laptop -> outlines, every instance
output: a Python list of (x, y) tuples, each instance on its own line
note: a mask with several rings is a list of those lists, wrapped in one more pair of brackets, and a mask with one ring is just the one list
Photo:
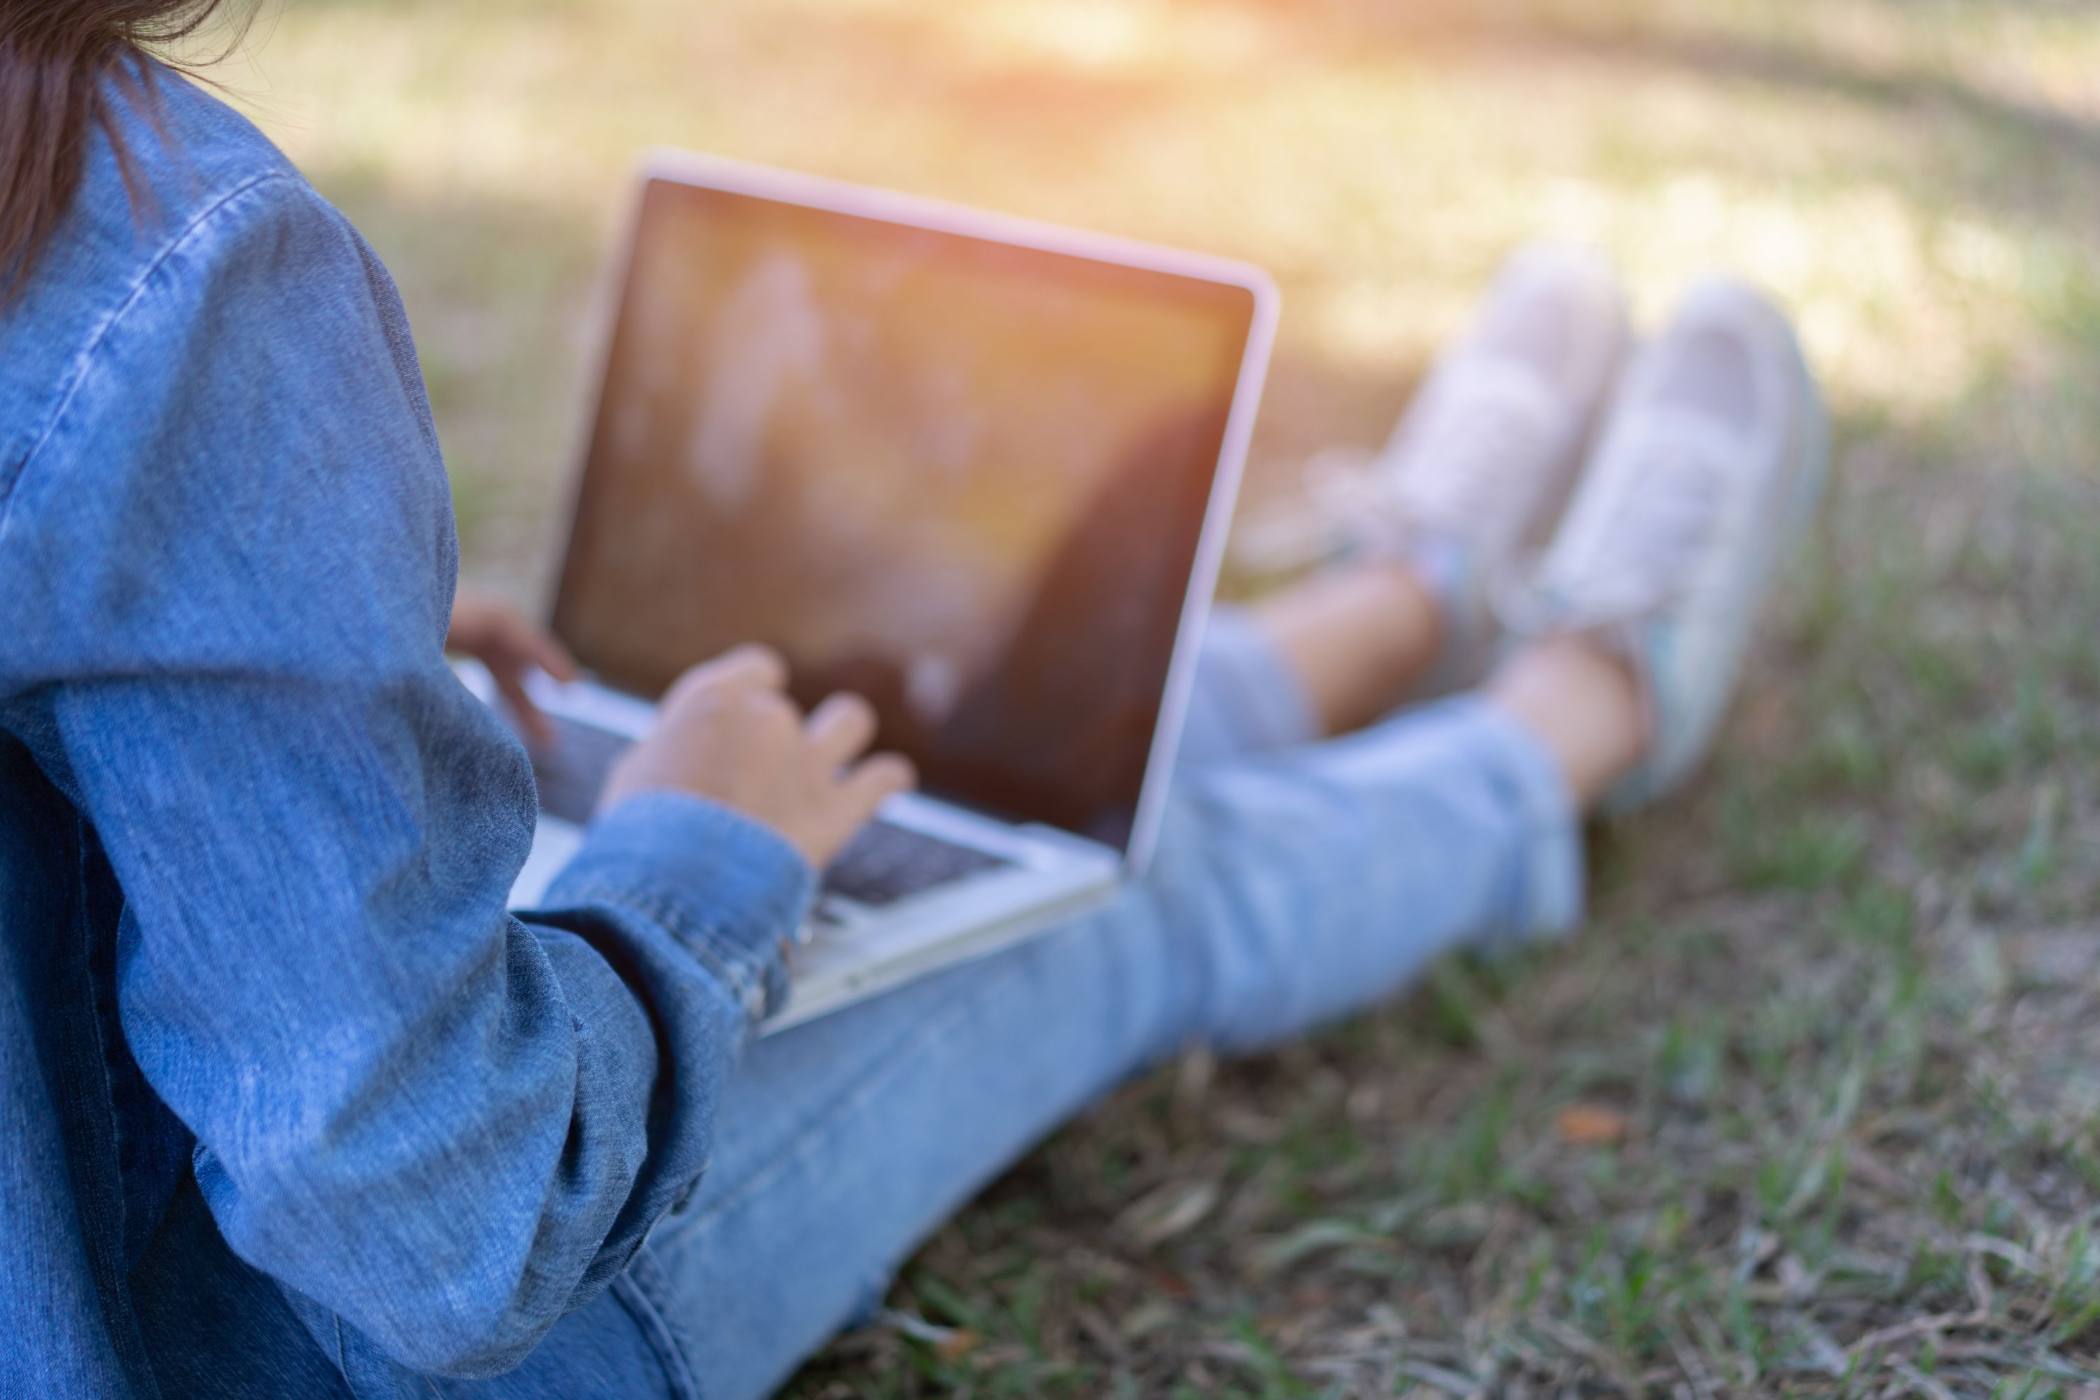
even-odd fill
[(1096, 904), (1146, 867), (1158, 834), (1183, 716), (1272, 341), (1278, 297), (1257, 267), (686, 153), (658, 153), (642, 168), (550, 620), (587, 678), (536, 686), (558, 738), (534, 754), (542, 813), (512, 904), (529, 908), (577, 847), (612, 760), (652, 723), (654, 701), (685, 668), (754, 640), (781, 652), (805, 708), (840, 690), (866, 696), (880, 716), (879, 744), (913, 760), (921, 787), (891, 801), (828, 869), (792, 960), (791, 997), (764, 1029), (788, 1027), (954, 962), (995, 950)]

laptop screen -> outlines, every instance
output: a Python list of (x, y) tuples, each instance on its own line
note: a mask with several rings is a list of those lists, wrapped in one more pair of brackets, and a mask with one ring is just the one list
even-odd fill
[(685, 668), (745, 641), (766, 642), (787, 657), (802, 704), (850, 689), (877, 707), (881, 744), (911, 757), (928, 792), (1018, 821), (1039, 821), (1121, 845), (1140, 792), (1256, 303), (1242, 287), (659, 179), (645, 186), (555, 612), (556, 633), (608, 685), (653, 699)]

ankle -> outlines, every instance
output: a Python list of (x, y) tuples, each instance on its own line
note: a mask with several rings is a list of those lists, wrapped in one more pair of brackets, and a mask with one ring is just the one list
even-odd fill
[(1268, 600), (1256, 609), (1256, 622), (1270, 638), (1301, 685), (1324, 733), (1343, 733), (1377, 719), (1402, 702), (1434, 662), (1443, 639), (1444, 620), (1439, 602), (1427, 584), (1404, 563), (1367, 559), (1314, 578)]
[(1550, 637), (1524, 647), (1502, 663), (1487, 687), (1486, 696), (1538, 739), (1560, 768), (1579, 806), (1587, 811), (1640, 763), (1650, 743), (1649, 722), (1639, 680), (1623, 653), (1603, 642), (1580, 635)]

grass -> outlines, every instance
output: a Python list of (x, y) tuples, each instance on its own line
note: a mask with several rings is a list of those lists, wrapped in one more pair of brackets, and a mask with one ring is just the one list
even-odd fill
[(1688, 799), (1598, 835), (1595, 920), (1579, 940), (1511, 963), (1450, 962), (1407, 1001), (1259, 1061), (1186, 1061), (1134, 1085), (1052, 1139), (928, 1245), (899, 1280), (880, 1323), (839, 1341), (796, 1380), (797, 1395), (1907, 1394), (2046, 1397), (2100, 1394), (2100, 259), (2100, 15), (2049, 0), (1827, 0), (1791, 7), (1722, 0), (1153, 0), (611, 2), (306, 0), (269, 25), (234, 87), (371, 235), (403, 281), (456, 476), (472, 574), (528, 596), (541, 587), (581, 392), (585, 313), (632, 153), (655, 141), (687, 144), (1252, 257), (1277, 271), (1289, 309), (1243, 522), (1289, 514), (1302, 465), (1323, 446), (1375, 444), (1426, 358), (1506, 249), (1539, 233), (1590, 239), (1618, 254), (1651, 317), (1691, 272), (1718, 263), (1762, 279), (1794, 306), (1839, 418), (1833, 497), (1815, 543), (1791, 573), (1717, 763)]

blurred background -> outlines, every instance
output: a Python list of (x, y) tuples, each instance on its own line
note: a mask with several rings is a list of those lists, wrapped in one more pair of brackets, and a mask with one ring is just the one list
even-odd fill
[(1509, 249), (1536, 236), (1592, 241), (1618, 257), (1651, 320), (1689, 275), (1720, 266), (1764, 282), (1795, 312), (1839, 421), (1835, 491), (1817, 540), (1794, 570), (1720, 762), (1691, 802), (1601, 837), (1597, 924), (1572, 946), (1510, 964), (1451, 964), (1407, 1004), (1252, 1066), (1187, 1062), (1129, 1091), (1016, 1171), (911, 1265), (878, 1325), (843, 1342), (800, 1381), (804, 1393), (1337, 1394), (1550, 1392), (2092, 1394), (2100, 1315), (2100, 932), (2100, 10), (2075, 0), (581, 0), (306, 0), (272, 9), (221, 80), (376, 244), (404, 287), (456, 485), (469, 577), (537, 606), (559, 534), (605, 263), (637, 154), (668, 143), (1249, 258), (1275, 272), (1287, 306), (1242, 524), (1288, 519), (1309, 458), (1380, 442), (1429, 356)]
[[(1905, 429), (1966, 420), (2003, 392), (2054, 394), (2059, 348), (2092, 349), (2100, 291), (2092, 244), (2100, 147), (2100, 31), (2087, 6), (2035, 0), (1822, 0), (1809, 4), (1682, 0), (1017, 0), (950, 5), (921, 0), (459, 0), (438, 7), (372, 0), (303, 0), (269, 12), (242, 65), (225, 71), (237, 97), (368, 233), (404, 284), (455, 474), (475, 573), (506, 575), (541, 560), (578, 424), (601, 276), (637, 154), (656, 143), (680, 145), (1241, 256), (1263, 263), (1284, 283), (1289, 314), (1258, 456), (1250, 514), (1318, 447), (1382, 439), (1425, 355), (1454, 328), (1503, 253), (1531, 236), (1592, 240), (1619, 256), (1652, 314), (1690, 274), (1721, 265), (1760, 279), (1796, 309), (1812, 352), (1848, 416)], [(1999, 462), (2033, 466), (2040, 446), (1992, 428)]]

